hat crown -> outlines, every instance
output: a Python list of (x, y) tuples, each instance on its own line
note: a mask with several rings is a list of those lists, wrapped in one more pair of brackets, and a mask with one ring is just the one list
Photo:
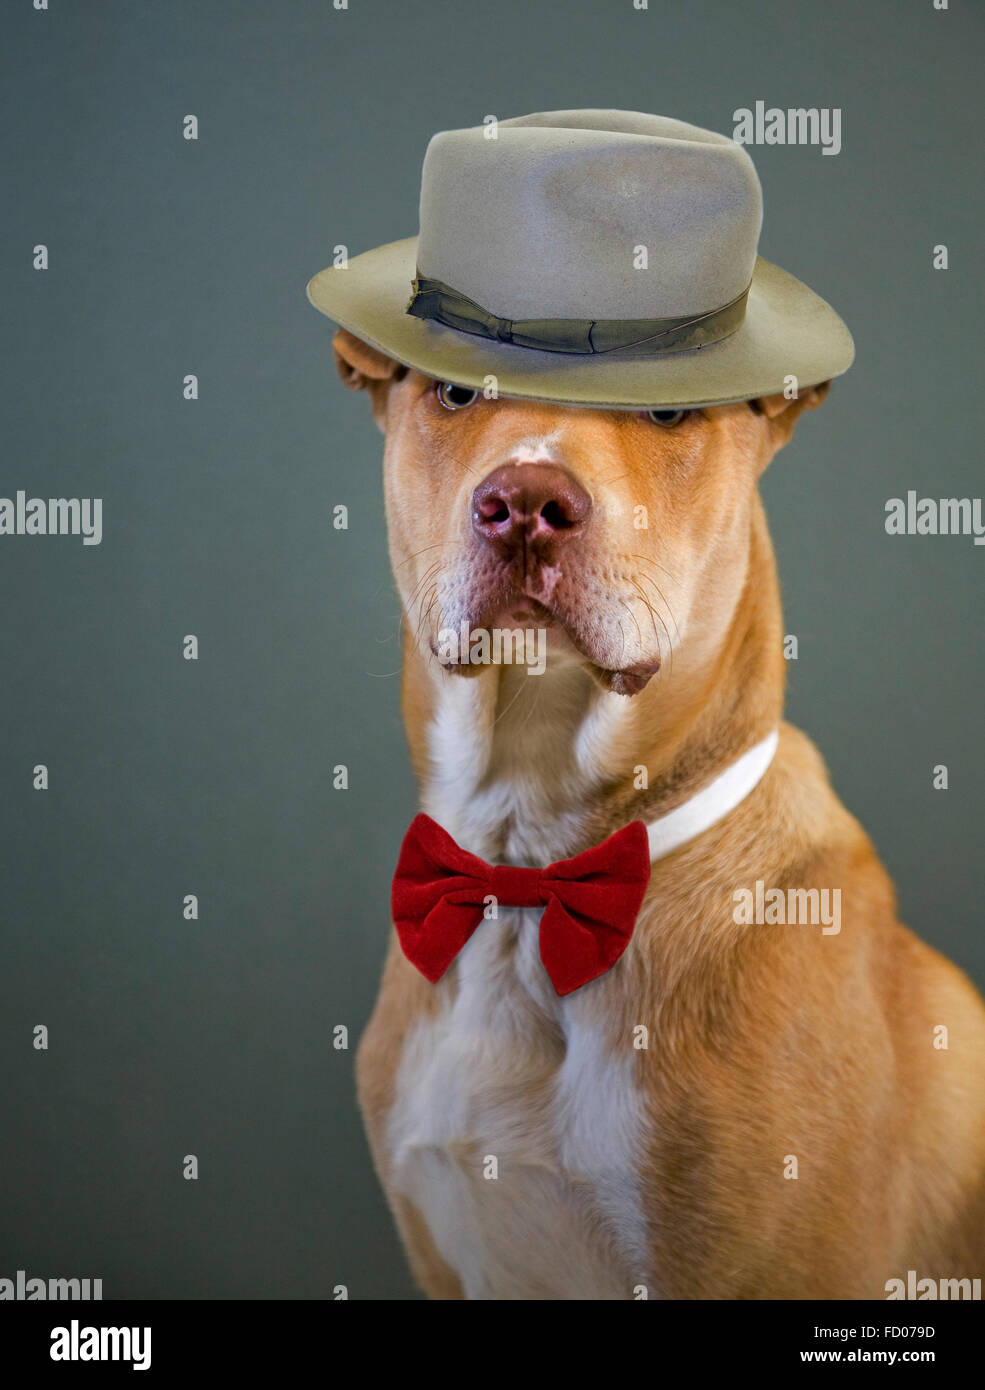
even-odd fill
[(418, 269), (422, 275), (440, 281), (504, 319), (652, 319), (705, 313), (726, 305), (743, 293), (752, 278), (762, 217), (762, 194), (754, 166), (746, 151), (728, 137), (676, 120), (637, 112), (578, 110), (537, 113), (484, 126), (438, 133), (429, 143), (422, 176)]

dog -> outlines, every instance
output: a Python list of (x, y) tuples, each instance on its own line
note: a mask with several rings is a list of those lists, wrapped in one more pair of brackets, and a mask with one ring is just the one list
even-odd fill
[[(357, 1049), (357, 1088), (374, 1162), (420, 1288), (433, 1299), (883, 1299), (910, 1270), (929, 1280), (980, 1275), (985, 1258), (985, 1005), (963, 973), (898, 922), (893, 887), (863, 829), (837, 799), (815, 746), (782, 718), (785, 666), (777, 572), (757, 480), (805, 413), (823, 403), (831, 382), (701, 405), (599, 408), (494, 393), (406, 364), (343, 326), (333, 344), (344, 385), (366, 393), (384, 440), (384, 494), (392, 567), (405, 622), (401, 703), (423, 810), (465, 850), (495, 865), (544, 866), (577, 855), (638, 820), (659, 827), (779, 731), (759, 779), (716, 820), (655, 858), (631, 938), (616, 963), (581, 988), (559, 994), (537, 949), (541, 911), (526, 903), (484, 918), (437, 981), (424, 977), (393, 933), (376, 1006)], [(546, 669), (449, 657), (442, 633), (516, 628), (547, 633)], [(793, 922), (777, 910), (751, 922), (738, 907), (759, 886), (760, 900), (814, 902), (837, 892), (838, 918)]]
[[(885, 1298), (887, 1281), (912, 1268), (931, 1278), (981, 1272), (985, 1248), (985, 1010), (965, 976), (896, 921), (893, 888), (863, 830), (838, 801), (810, 740), (784, 723), (775, 760), (759, 785), (725, 821), (656, 865), (628, 958), (583, 996), (559, 1001), (538, 966), (535, 911), (474, 938), (455, 978), (435, 989), (391, 945), (378, 1002), (357, 1053), (358, 1090), (376, 1164), (421, 1287), (434, 1298), (632, 1298), (639, 1285), (663, 1298)], [(820, 404), (827, 388), (692, 412), (670, 422), (481, 398), (451, 413), (437, 399), (441, 384), (399, 365), (341, 330), (334, 343), (345, 385), (366, 390), (385, 436), (385, 494), (393, 567), (407, 622), (402, 706), (424, 806), (456, 837), (487, 858), (522, 863), (562, 859), (634, 818), (633, 768), (648, 769), (647, 816), (721, 769), (780, 719), (785, 668), (777, 574), (756, 481), (804, 411)], [(517, 666), (439, 667), (429, 647), (465, 614), (473, 626), (547, 624), (553, 646), (547, 671), (535, 680)], [(759, 880), (775, 887), (841, 888), (845, 926), (835, 938), (803, 926), (735, 926), (734, 889)], [(503, 496), (516, 525), (494, 539), (472, 524), (477, 494)], [(575, 527), (545, 525), (552, 508), (573, 510), (572, 497), (591, 499), (591, 510)], [(641, 503), (651, 519), (645, 531), (626, 521)], [(939, 1025), (950, 1035), (947, 1050), (934, 1047)], [(498, 1159), (498, 1177), (483, 1175), (488, 1155)], [(614, 705), (620, 683), (641, 687)], [(649, 1033), (645, 1050), (633, 1045), (639, 1025)]]

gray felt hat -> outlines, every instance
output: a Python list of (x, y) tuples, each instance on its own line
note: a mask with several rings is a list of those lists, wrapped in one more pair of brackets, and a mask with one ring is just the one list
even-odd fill
[(481, 389), (493, 377), (498, 394), (575, 406), (629, 409), (708, 405), (778, 393), (792, 376), (804, 388), (845, 372), (853, 359), (852, 337), (835, 311), (800, 281), (756, 255), (763, 208), (759, 180), (747, 152), (728, 137), (671, 119), (630, 111), (576, 110), (541, 113), (435, 135), (427, 148), (422, 177), (419, 236), (390, 243), (314, 275), (308, 286), (309, 300), (332, 320), (401, 363), (439, 379)]

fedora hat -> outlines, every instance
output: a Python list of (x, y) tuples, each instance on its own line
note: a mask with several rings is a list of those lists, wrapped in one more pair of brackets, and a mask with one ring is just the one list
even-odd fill
[(435, 378), (482, 390), (491, 383), (500, 395), (583, 407), (632, 409), (711, 405), (779, 393), (793, 376), (804, 389), (846, 371), (854, 357), (851, 335), (835, 311), (801, 282), (756, 254), (762, 215), (761, 188), (750, 155), (730, 138), (674, 119), (609, 109), (541, 113), (437, 134), (430, 140), (423, 166), (418, 236), (392, 242), (317, 273), (307, 287), (311, 303), (335, 322), (400, 363)]

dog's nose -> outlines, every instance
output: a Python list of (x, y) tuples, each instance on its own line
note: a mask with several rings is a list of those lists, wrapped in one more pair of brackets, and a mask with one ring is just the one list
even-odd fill
[(502, 466), (489, 474), (473, 493), (471, 508), (472, 526), (477, 535), (507, 555), (531, 546), (544, 555), (582, 530), (591, 510), (591, 499), (583, 487), (560, 466), (552, 464), (520, 463)]

